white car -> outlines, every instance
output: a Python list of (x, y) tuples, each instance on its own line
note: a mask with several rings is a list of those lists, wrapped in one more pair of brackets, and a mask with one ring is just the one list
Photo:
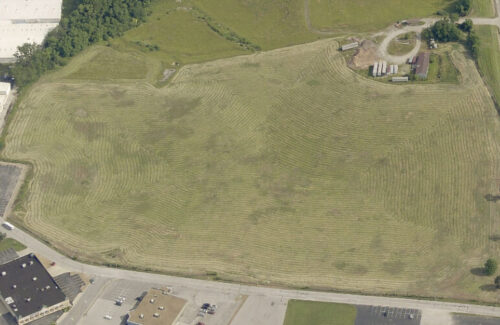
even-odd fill
[(109, 315), (105, 315), (104, 318), (104, 319), (111, 320), (112, 318), (112, 316), (108, 314)]

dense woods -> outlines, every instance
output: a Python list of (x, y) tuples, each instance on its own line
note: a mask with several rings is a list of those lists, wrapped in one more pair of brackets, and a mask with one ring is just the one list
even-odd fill
[(68, 58), (75, 55), (90, 45), (100, 41), (120, 36), (126, 31), (144, 21), (149, 12), (150, 0), (82, 0), (80, 4), (67, 16), (62, 19), (59, 26), (49, 34), (42, 45), (26, 44), (20, 47), (15, 55), (17, 60), (10, 71), (18, 87), (22, 87), (38, 79), (44, 72), (57, 66), (65, 64)]

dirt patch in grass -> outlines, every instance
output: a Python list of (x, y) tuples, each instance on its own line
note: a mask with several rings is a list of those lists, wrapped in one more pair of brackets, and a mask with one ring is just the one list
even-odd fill
[(414, 32), (404, 34), (400, 35), (391, 40), (387, 49), (388, 53), (392, 55), (402, 55), (407, 53), (411, 51), (415, 47), (417, 34)]

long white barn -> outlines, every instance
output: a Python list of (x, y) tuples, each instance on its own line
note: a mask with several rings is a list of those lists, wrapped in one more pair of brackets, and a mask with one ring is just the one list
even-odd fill
[(0, 0), (0, 62), (13, 60), (17, 47), (25, 43), (41, 43), (48, 32), (57, 26), (61, 18), (62, 0)]

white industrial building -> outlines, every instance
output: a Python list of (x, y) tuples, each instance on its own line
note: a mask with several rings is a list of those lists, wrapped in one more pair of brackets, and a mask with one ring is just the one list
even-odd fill
[(62, 0), (0, 0), (0, 61), (10, 61), (14, 59), (14, 54), (19, 46), (25, 43), (34, 43), (41, 44), (47, 33), (57, 26), (61, 18)]

